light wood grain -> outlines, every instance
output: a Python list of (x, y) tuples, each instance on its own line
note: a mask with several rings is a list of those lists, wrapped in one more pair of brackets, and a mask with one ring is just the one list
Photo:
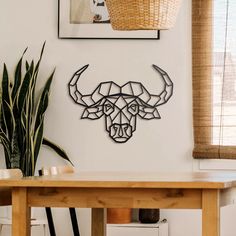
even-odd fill
[[(80, 207), (93, 208), (93, 212), (92, 228), (93, 236), (104, 236), (105, 232), (103, 228), (105, 220), (104, 209), (109, 208), (150, 208), (173, 209), (202, 209), (203, 236), (219, 236), (219, 220), (220, 198), (227, 192), (236, 187), (236, 173), (174, 173), (170, 174), (164, 173), (133, 173), (121, 172), (117, 173), (105, 172), (80, 172), (75, 174), (26, 178), (15, 180), (5, 179), (0, 181), (0, 187), (13, 187), (13, 228), (14, 236), (29, 236), (29, 207), (33, 206), (64, 207)], [(16, 229), (21, 228), (20, 234)]]
[(65, 207), (94, 208), (156, 208), (195, 209), (201, 209), (201, 190), (191, 189), (147, 189), (132, 189), (112, 188), (108, 189), (96, 188), (29, 188), (29, 193), (28, 202), (30, 206), (40, 206)]
[(219, 203), (220, 199), (220, 194), (219, 190), (208, 189), (204, 189), (203, 191), (202, 200), (202, 236), (220, 236), (220, 207)]
[(13, 188), (12, 191), (12, 206), (13, 204), (12, 211), (12, 231), (14, 236), (30, 236), (30, 208), (28, 207), (27, 200), (27, 188)]
[(66, 174), (53, 176), (31, 177), (24, 178), (21, 182), (16, 179), (12, 179), (0, 180), (0, 186), (16, 187), (19, 186), (25, 187), (29, 186), (36, 187), (69, 187), (77, 188), (81, 187), (88, 188), (94, 187), (101, 188), (168, 188), (204, 189), (222, 189), (236, 186), (236, 173), (214, 173), (208, 172), (204, 173), (198, 172), (200, 173), (153, 173), (111, 172), (80, 172), (72, 174)]
[(102, 208), (98, 208), (96, 209), (92, 209), (92, 218), (91, 231), (91, 235), (94, 236), (106, 236), (106, 218), (107, 220), (106, 214), (106, 210)]

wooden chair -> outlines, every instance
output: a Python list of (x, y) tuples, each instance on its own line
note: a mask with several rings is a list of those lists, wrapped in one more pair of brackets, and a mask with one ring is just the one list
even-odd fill
[[(56, 175), (65, 174), (74, 173), (74, 169), (72, 166), (66, 165), (68, 166), (58, 166), (50, 167), (48, 168), (44, 167), (40, 170), (39, 171), (39, 175), (41, 176), (52, 175)], [(75, 208), (69, 208), (70, 215), (71, 219), (74, 236), (80, 236), (79, 228), (76, 213)], [(52, 236), (56, 236), (56, 232), (55, 229), (52, 215), (51, 208), (47, 207), (45, 208), (48, 221), (49, 228), (50, 234)]]
[[(0, 169), (0, 179), (18, 178), (22, 178), (23, 176), (21, 170), (17, 169)], [(12, 204), (11, 199), (11, 190), (8, 188), (0, 188), (0, 206), (5, 206), (10, 205)], [(47, 222), (44, 220), (36, 219), (32, 219), (31, 222), (31, 227), (36, 226), (43, 226), (43, 230), (45, 236), (46, 234), (46, 228)], [(2, 234), (3, 226), (11, 226), (12, 224), (12, 219), (9, 217), (1, 217), (0, 220), (0, 235)]]

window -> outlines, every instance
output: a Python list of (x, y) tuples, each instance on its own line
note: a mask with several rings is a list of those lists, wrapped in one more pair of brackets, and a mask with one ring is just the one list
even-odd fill
[(193, 0), (192, 17), (193, 68), (193, 106), (194, 128), (194, 145), (193, 156), (196, 158), (211, 158), (236, 159), (236, 0)]

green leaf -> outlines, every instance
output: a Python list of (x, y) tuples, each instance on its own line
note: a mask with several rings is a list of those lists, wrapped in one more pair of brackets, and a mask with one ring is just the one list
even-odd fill
[(11, 145), (10, 141), (6, 135), (2, 130), (0, 127), (1, 132), (0, 130), (0, 141), (4, 148), (5, 155), (5, 159), (6, 165), (9, 169), (10, 167), (11, 163), (10, 165), (11, 149)]
[(40, 57), (35, 67), (34, 76), (36, 78), (38, 74), (39, 68), (42, 58), (46, 43), (46, 40), (43, 44), (40, 55)]
[(13, 114), (13, 111), (9, 104), (5, 101), (3, 101), (2, 108), (3, 119), (6, 129), (6, 133), (10, 141), (12, 140), (14, 129), (15, 131), (15, 118)]
[(25, 103), (25, 101), (29, 91), (31, 79), (31, 74), (29, 69), (25, 75), (24, 79), (20, 88), (20, 91), (18, 97), (18, 102), (17, 100), (18, 106), (18, 110), (21, 111), (23, 110), (23, 107)]
[(39, 99), (38, 105), (36, 111), (35, 118), (35, 126), (34, 130), (37, 130), (40, 124), (42, 118), (48, 106), (49, 94), (51, 84), (55, 70), (53, 72), (48, 79), (44, 87), (41, 95)]
[[(18, 145), (21, 151), (21, 154), (25, 148), (25, 134), (26, 136), (25, 127), (25, 123), (21, 122), (21, 121), (20, 117), (16, 116), (18, 117), (15, 116), (15, 129), (17, 133), (17, 137)], [(24, 115), (24, 112), (23, 113)]]
[(1, 101), (1, 107), (0, 111), (1, 109), (0, 120), (0, 126), (2, 131), (6, 132), (6, 126), (3, 115), (3, 108), (2, 99)]
[(35, 88), (38, 74), (40, 65), (42, 58), (46, 42), (46, 40), (43, 44), (40, 55), (40, 57), (37, 63), (36, 64), (33, 74), (33, 80), (31, 88), (32, 90), (32, 99), (33, 109), (34, 111), (35, 97)]
[(18, 141), (18, 133), (15, 127), (14, 127), (11, 143), (11, 147), (12, 153), (20, 153), (20, 151)]
[(21, 84), (22, 76), (22, 70), (21, 72), (22, 67), (22, 63), (23, 57), (25, 53), (27, 50), (27, 48), (26, 48), (23, 53), (22, 56), (19, 61), (16, 68), (15, 72), (14, 83), (12, 93), (12, 100), (14, 100), (16, 96), (18, 90)]
[(34, 61), (32, 59), (30, 66), (28, 70), (31, 75), (32, 76), (33, 76), (34, 68)]
[(21, 128), (22, 132), (24, 135), (25, 137), (26, 127), (27, 119), (25, 110), (24, 109), (21, 113), (21, 115), (18, 121), (18, 118), (17, 120), (19, 123), (19, 127)]
[[(8, 107), (6, 104), (12, 105), (11, 104), (10, 88), (10, 84), (7, 69), (6, 65), (4, 64), (3, 74), (2, 79), (2, 89), (1, 106), (1, 127), (5, 133), (6, 132), (9, 131), (11, 126), (11, 121)], [(4, 117), (5, 115), (5, 119)]]
[(30, 175), (33, 176), (35, 172), (35, 168), (37, 159), (35, 158), (34, 153), (34, 144), (33, 139), (31, 134), (31, 140), (30, 138), (31, 142), (31, 149), (30, 147), (31, 155), (30, 153), (31, 157), (30, 159), (31, 163), (31, 166), (30, 173), (31, 171)]
[(45, 138), (43, 138), (43, 145), (45, 145), (49, 147), (54, 150), (57, 154), (65, 160), (66, 160), (70, 163), (71, 163), (72, 166), (74, 166), (72, 162), (70, 160), (65, 151), (60, 147), (54, 143)]
[(11, 168), (11, 162), (10, 157), (11, 159), (11, 153), (10, 153), (8, 148), (5, 147), (4, 142), (3, 144), (4, 150), (5, 160), (6, 166), (8, 169)]
[(38, 156), (42, 143), (43, 139), (43, 129), (44, 125), (43, 123), (43, 119), (42, 119), (40, 124), (38, 128), (35, 133), (34, 138), (34, 145), (33, 143), (34, 149), (34, 159), (35, 159), (34, 161), (36, 164)]
[(36, 131), (40, 125), (41, 121), (44, 117), (44, 112), (46, 111), (48, 104), (48, 92), (47, 94), (41, 95), (39, 100), (38, 103), (36, 110), (35, 117), (35, 123), (34, 130)]
[(11, 168), (13, 169), (20, 168), (20, 155), (21, 157), (20, 153), (11, 153), (10, 160), (11, 164)]
[(10, 85), (7, 69), (5, 62), (4, 65), (2, 80), (2, 100), (3, 100), (9, 104), (11, 104), (10, 89)]
[(1, 142), (4, 142), (7, 146), (10, 151), (10, 149), (11, 143), (6, 134), (2, 131), (0, 131), (0, 138)]
[(26, 71), (28, 71), (30, 66), (27, 60), (26, 59), (25, 66)]

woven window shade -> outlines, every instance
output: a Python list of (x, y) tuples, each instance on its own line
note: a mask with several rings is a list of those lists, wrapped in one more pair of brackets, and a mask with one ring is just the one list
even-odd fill
[(193, 65), (193, 107), (194, 129), (194, 144), (193, 156), (196, 158), (213, 158), (236, 159), (236, 0), (192, 0), (192, 15)]

